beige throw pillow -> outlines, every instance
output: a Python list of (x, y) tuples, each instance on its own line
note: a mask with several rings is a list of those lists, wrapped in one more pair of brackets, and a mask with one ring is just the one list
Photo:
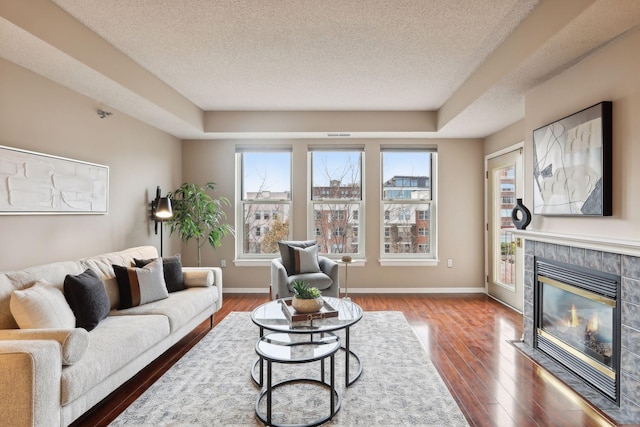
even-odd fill
[(186, 270), (183, 272), (184, 282), (185, 286), (190, 287), (208, 287), (214, 285), (214, 276), (212, 270)]
[(26, 289), (13, 291), (10, 301), (10, 310), (16, 322), (21, 329), (73, 329), (76, 325), (76, 319), (61, 290), (44, 280), (40, 280), (31, 287)]

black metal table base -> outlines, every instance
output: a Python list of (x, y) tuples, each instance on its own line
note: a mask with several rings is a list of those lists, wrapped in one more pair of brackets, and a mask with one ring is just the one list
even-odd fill
[[(302, 378), (300, 379), (292, 379), (281, 382), (266, 388), (262, 391), (256, 400), (255, 409), (256, 415), (261, 422), (268, 426), (279, 427), (313, 427), (318, 426), (332, 419), (340, 409), (342, 401), (341, 396), (337, 390), (329, 384), (319, 380)], [(276, 388), (290, 384), (297, 384), (302, 382), (317, 384), (329, 388), (332, 394), (331, 398), (332, 400), (331, 405), (330, 414), (315, 420), (307, 424), (278, 424), (273, 422), (271, 413), (270, 412), (269, 394)], [(259, 407), (260, 403), (265, 396), (267, 396), (267, 414), (261, 413)]]

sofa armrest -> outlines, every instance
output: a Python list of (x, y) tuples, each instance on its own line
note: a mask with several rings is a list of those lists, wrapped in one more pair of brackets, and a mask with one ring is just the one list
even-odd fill
[(61, 420), (60, 407), (60, 383), (62, 366), (60, 344), (53, 340), (0, 340), (0, 410), (3, 425), (58, 426)]
[(71, 365), (80, 360), (88, 348), (89, 344), (89, 334), (84, 328), (76, 328), (72, 329), (14, 329), (0, 330), (0, 340), (19, 340), (23, 341), (32, 340), (52, 340), (58, 342), (60, 346), (61, 362), (64, 365)]
[[(218, 299), (215, 304), (216, 306), (214, 311), (217, 311), (221, 309), (223, 301), (223, 290), (222, 269), (218, 267), (182, 267), (183, 275), (185, 279), (185, 286), (189, 287), (200, 286), (204, 285), (193, 283), (203, 283), (199, 281), (211, 271), (213, 275), (213, 281), (212, 285), (217, 288), (218, 295)], [(192, 275), (192, 278), (188, 277)]]

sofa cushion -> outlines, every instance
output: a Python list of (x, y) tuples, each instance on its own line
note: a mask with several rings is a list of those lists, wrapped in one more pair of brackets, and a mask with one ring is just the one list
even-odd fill
[(66, 366), (62, 369), (61, 386), (61, 404), (65, 405), (79, 397), (145, 352), (169, 335), (169, 325), (166, 316), (109, 316), (90, 332), (90, 344), (83, 358), (71, 366)]
[(318, 244), (315, 240), (309, 240), (307, 241), (282, 241), (278, 242), (278, 245), (283, 264), (286, 270), (288, 275), (295, 274), (293, 273), (292, 254), (292, 248), (307, 248)]
[(16, 322), (21, 329), (71, 329), (75, 327), (76, 320), (73, 312), (66, 300), (62, 291), (45, 280), (40, 280), (31, 287), (21, 290), (17, 290), (13, 291), (10, 301), (10, 310)]
[[(162, 258), (163, 269), (163, 273), (167, 290), (170, 293), (185, 289), (180, 254), (174, 256)], [(158, 258), (146, 259), (140, 259), (134, 258), (135, 267), (141, 268)]]
[(162, 259), (158, 258), (142, 268), (112, 265), (117, 279), (120, 293), (120, 304), (119, 309), (124, 309), (145, 304), (169, 297), (164, 279)]
[(110, 303), (103, 284), (94, 271), (89, 268), (79, 275), (67, 275), (64, 282), (64, 290), (65, 296), (76, 318), (76, 326), (90, 331), (94, 328), (108, 315), (110, 308)]
[(201, 312), (210, 307), (218, 300), (218, 287), (195, 287), (170, 294), (168, 298), (143, 305), (123, 310), (113, 310), (110, 316), (135, 315), (142, 315), (157, 314), (166, 316), (169, 320), (170, 325), (170, 329), (172, 333), (179, 329)]

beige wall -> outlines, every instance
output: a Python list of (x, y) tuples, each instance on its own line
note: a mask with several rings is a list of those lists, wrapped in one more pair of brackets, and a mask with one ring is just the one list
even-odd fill
[(488, 137), (484, 141), (484, 155), (490, 155), (496, 153), (504, 149), (525, 141), (525, 119), (518, 121)]
[(640, 179), (640, 93), (640, 29), (636, 29), (582, 61), (557, 77), (535, 88), (527, 94), (525, 103), (526, 111), (525, 125), (526, 131), (525, 159), (526, 193), (525, 204), (532, 207), (532, 131), (537, 128), (605, 100), (613, 101), (613, 216), (604, 218), (557, 217), (534, 215), (530, 229), (542, 231), (625, 239), (640, 239), (640, 201), (638, 186)]
[[(380, 144), (389, 144), (390, 140), (378, 139), (357, 140), (347, 139), (339, 141), (315, 140), (264, 141), (202, 140), (183, 141), (183, 168), (185, 180), (201, 184), (207, 181), (217, 182), (218, 195), (224, 195), (235, 201), (235, 148), (237, 144), (289, 145), (293, 147), (293, 199), (303, 201), (294, 203), (293, 224), (293, 239), (306, 239), (306, 189), (307, 183), (306, 168), (295, 165), (306, 165), (306, 156), (309, 145), (344, 144), (357, 144), (365, 146), (366, 208), (366, 266), (349, 268), (349, 288), (418, 288), (483, 288), (483, 161), (482, 142), (478, 140), (410, 140), (394, 141), (405, 145), (409, 144), (438, 145), (439, 175), (438, 179), (439, 251), (440, 265), (436, 267), (381, 267), (378, 262), (380, 242), (379, 238)], [(231, 261), (235, 256), (235, 246), (231, 238), (227, 238), (222, 247), (215, 252), (208, 248), (203, 253), (203, 265), (219, 265), (222, 258), (226, 259), (228, 267), (224, 271), (225, 289), (240, 288), (266, 288), (270, 281), (270, 270), (268, 266), (254, 267), (237, 267)], [(183, 247), (183, 256), (186, 263), (195, 263), (196, 251), (194, 244)], [(446, 268), (447, 258), (453, 258), (454, 268)], [(233, 222), (233, 210), (228, 210), (229, 220)]]
[[(100, 103), (65, 88), (7, 61), (0, 59), (0, 145), (18, 148), (110, 166), (109, 214), (105, 215), (22, 215), (0, 216), (0, 270), (5, 271), (53, 261), (72, 259), (135, 246), (150, 244), (159, 247), (159, 236), (155, 236), (147, 217), (148, 203), (155, 194), (155, 187), (160, 184), (164, 192), (176, 187), (181, 183), (181, 141), (116, 111), (110, 118), (100, 119), (95, 112)], [(172, 246), (166, 238), (165, 254), (179, 252), (180, 243), (177, 239)]]

